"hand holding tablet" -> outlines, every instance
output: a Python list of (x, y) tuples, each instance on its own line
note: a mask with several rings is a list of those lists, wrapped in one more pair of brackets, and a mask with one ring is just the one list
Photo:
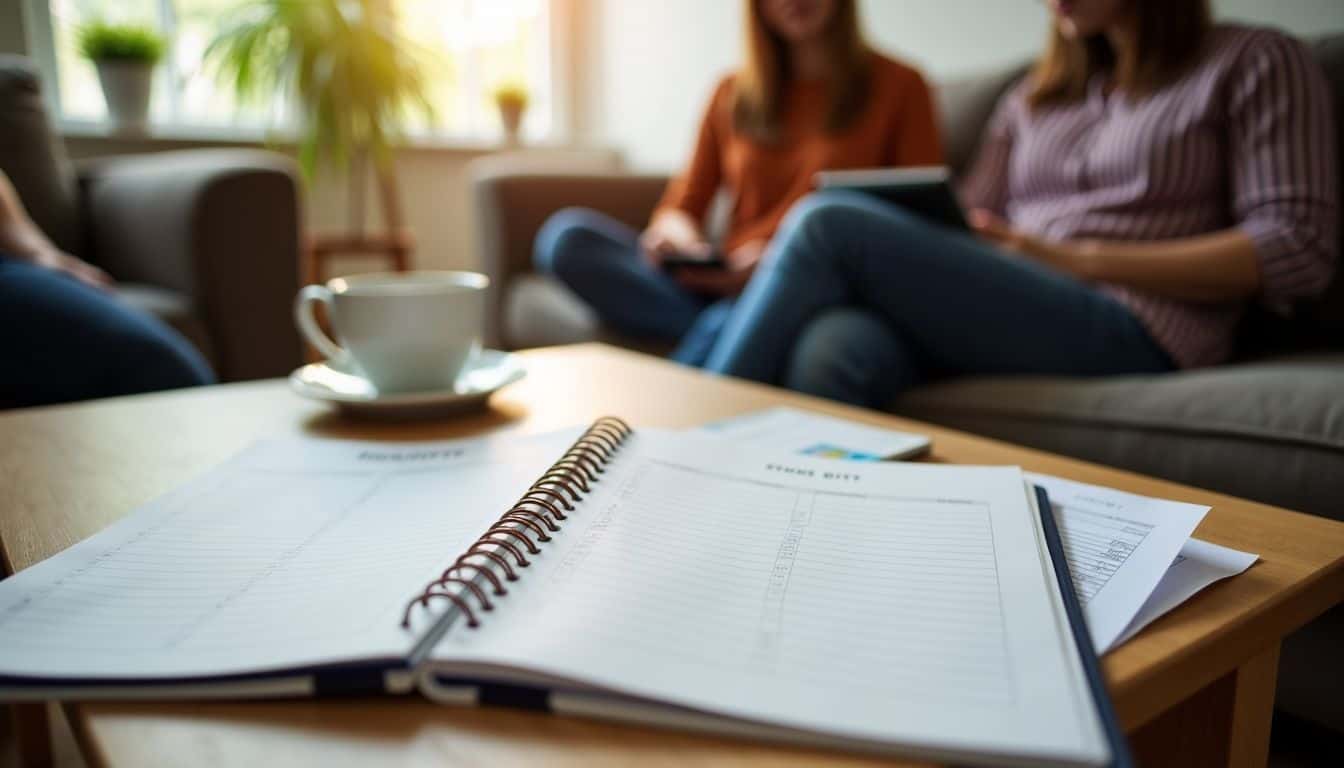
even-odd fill
[(965, 231), (971, 229), (950, 182), (951, 172), (946, 166), (927, 166), (925, 167), (889, 168), (825, 171), (816, 174), (815, 181), (818, 190), (849, 190), (864, 193), (895, 204), (949, 228)]

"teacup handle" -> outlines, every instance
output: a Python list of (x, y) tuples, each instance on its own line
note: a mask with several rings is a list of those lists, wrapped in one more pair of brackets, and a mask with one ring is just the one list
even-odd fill
[(334, 303), (331, 291), (320, 285), (308, 285), (301, 290), (295, 299), (294, 314), (296, 323), (302, 335), (328, 359), (339, 362), (347, 358), (348, 352), (325, 334), (317, 322), (313, 310), (313, 304), (319, 302), (326, 305), (328, 317), (334, 317)]

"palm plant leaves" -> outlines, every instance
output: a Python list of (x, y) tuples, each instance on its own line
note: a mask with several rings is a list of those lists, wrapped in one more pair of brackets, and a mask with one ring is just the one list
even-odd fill
[(408, 108), (434, 118), (422, 69), (433, 64), (431, 54), (397, 30), (388, 0), (252, 0), (240, 6), (230, 21), (208, 47), (205, 56), (242, 99), (267, 99), (281, 92), (297, 107), (302, 131), (299, 149), (300, 166), (310, 178), (321, 160), (344, 168), (354, 152), (368, 151), (379, 166), (389, 162), (391, 144), (400, 137), (400, 120)]

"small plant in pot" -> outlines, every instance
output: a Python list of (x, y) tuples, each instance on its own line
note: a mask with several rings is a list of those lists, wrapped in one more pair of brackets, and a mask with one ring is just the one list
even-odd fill
[(529, 94), (526, 88), (519, 84), (505, 84), (496, 88), (493, 95), (504, 128), (506, 141), (511, 144), (518, 144), (522, 120), (529, 102)]
[(91, 60), (95, 65), (110, 117), (119, 130), (144, 130), (147, 123), (154, 68), (165, 52), (165, 40), (153, 30), (142, 26), (118, 25), (95, 22), (82, 27), (78, 32), (78, 47), (82, 55)]

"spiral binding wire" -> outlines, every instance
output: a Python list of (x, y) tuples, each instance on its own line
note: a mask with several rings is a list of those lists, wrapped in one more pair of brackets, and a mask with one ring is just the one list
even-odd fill
[(495, 603), (490, 597), (502, 598), (508, 594), (504, 583), (520, 579), (518, 570), (531, 565), (527, 556), (541, 554), (541, 545), (552, 540), (551, 533), (558, 532), (568, 516), (605, 471), (605, 466), (633, 430), (626, 422), (616, 417), (605, 416), (596, 420), (538, 480), (448, 568), (407, 604), (402, 619), (402, 628), (409, 628), (412, 612), (416, 607), (427, 608), (431, 600), (445, 600), (461, 611), (469, 628), (477, 628), (480, 623), (473, 605), (482, 612), (493, 611)]

